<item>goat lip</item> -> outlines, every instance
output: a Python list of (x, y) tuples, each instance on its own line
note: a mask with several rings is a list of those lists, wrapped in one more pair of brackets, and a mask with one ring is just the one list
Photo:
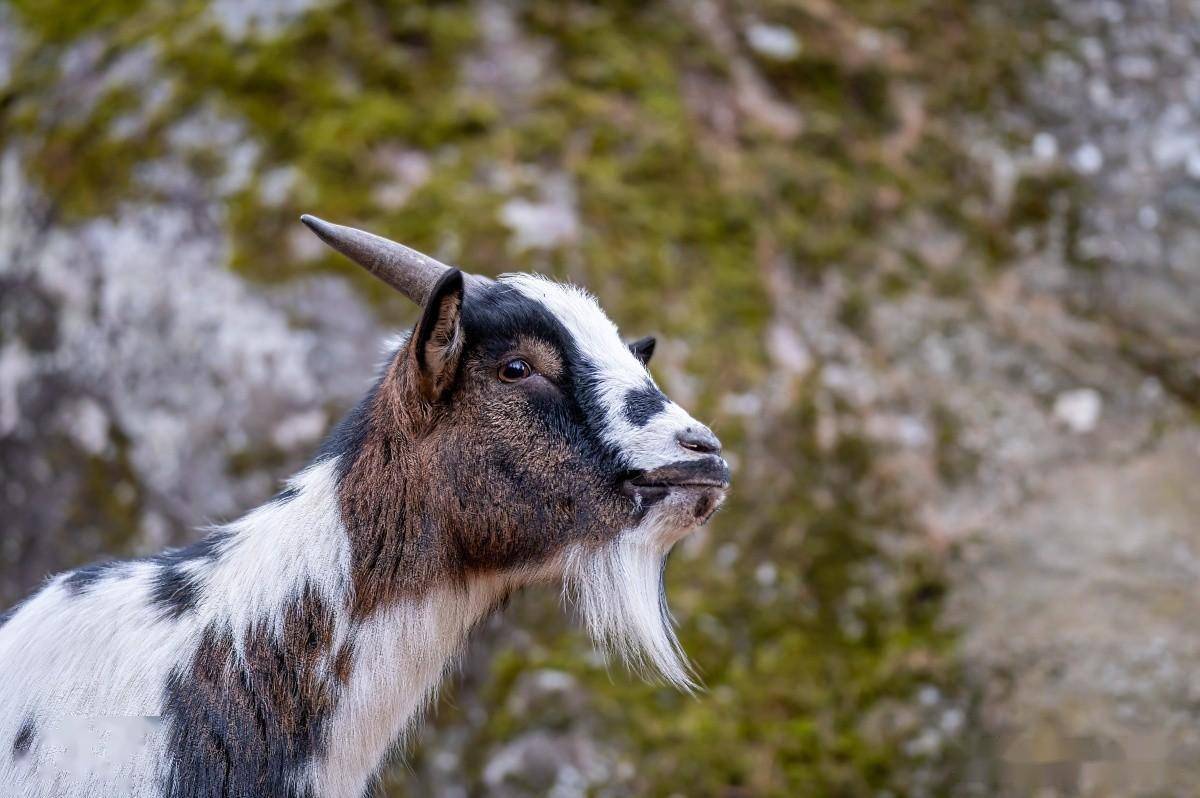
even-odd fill
[(646, 481), (639, 478), (627, 482), (632, 488), (646, 490), (660, 489), (664, 490), (677, 489), (702, 488), (725, 489), (729, 488), (729, 483), (715, 480), (697, 480), (673, 482), (669, 481)]
[(672, 489), (712, 489), (727, 490), (730, 484), (730, 474), (728, 465), (723, 459), (716, 457), (710, 457), (699, 460), (688, 460), (670, 464), (648, 471), (641, 472), (625, 481), (625, 485), (632, 491), (641, 492), (666, 492)]

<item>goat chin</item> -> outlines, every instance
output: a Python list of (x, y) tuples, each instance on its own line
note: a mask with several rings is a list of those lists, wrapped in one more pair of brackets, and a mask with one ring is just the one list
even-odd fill
[(663, 576), (667, 556), (674, 544), (712, 514), (709, 509), (702, 519), (694, 512), (696, 496), (683, 495), (671, 498), (652, 508), (637, 526), (624, 531), (614, 539), (598, 546), (577, 545), (568, 551), (564, 563), (563, 583), (564, 595), (574, 606), (598, 648), (609, 655), (616, 655), (643, 678), (662, 680), (688, 692), (696, 691), (698, 685), (694, 670), (674, 632), (674, 619), (667, 605)]

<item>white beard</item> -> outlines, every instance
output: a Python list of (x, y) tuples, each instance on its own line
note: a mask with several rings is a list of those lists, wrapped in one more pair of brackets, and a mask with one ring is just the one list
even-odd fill
[(619, 655), (633, 670), (648, 678), (658, 677), (684, 691), (691, 692), (698, 688), (694, 671), (675, 634), (674, 621), (666, 604), (663, 575), (666, 556), (675, 542), (693, 528), (691, 524), (681, 527), (678, 515), (663, 507), (664, 512), (651, 511), (638, 526), (623, 532), (614, 540), (597, 547), (576, 547), (569, 552), (565, 560), (564, 593), (575, 605), (595, 644), (606, 653)]

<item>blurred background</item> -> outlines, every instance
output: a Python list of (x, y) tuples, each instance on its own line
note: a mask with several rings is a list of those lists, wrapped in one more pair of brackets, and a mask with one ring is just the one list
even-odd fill
[(1200, 98), (1200, 4), (1178, 0), (682, 0), (659, 2), (532, 0), (414, 3), (395, 0), (5, 0), (0, 10), (0, 607), (11, 604), (50, 573), (110, 554), (140, 554), (194, 538), (196, 526), (230, 519), (267, 498), (367, 385), (386, 333), (412, 323), (416, 310), (324, 247), (296, 221), (302, 211), (365, 227), (480, 273), (535, 270), (588, 285), (628, 336), (659, 334), (654, 372), (667, 392), (720, 432), (735, 467), (733, 500), (714, 522), (676, 548), (668, 572), (670, 600), (708, 691), (693, 699), (606, 668), (548, 590), (530, 592), (478, 633), (462, 669), (413, 746), (390, 767), (381, 796), (1195, 796), (1200, 788)]

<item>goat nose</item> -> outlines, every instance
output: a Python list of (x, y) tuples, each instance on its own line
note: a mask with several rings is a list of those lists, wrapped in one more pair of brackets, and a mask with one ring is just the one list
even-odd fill
[(703, 454), (720, 455), (722, 448), (721, 443), (711, 430), (703, 426), (690, 426), (677, 433), (677, 440), (679, 445), (688, 450)]

